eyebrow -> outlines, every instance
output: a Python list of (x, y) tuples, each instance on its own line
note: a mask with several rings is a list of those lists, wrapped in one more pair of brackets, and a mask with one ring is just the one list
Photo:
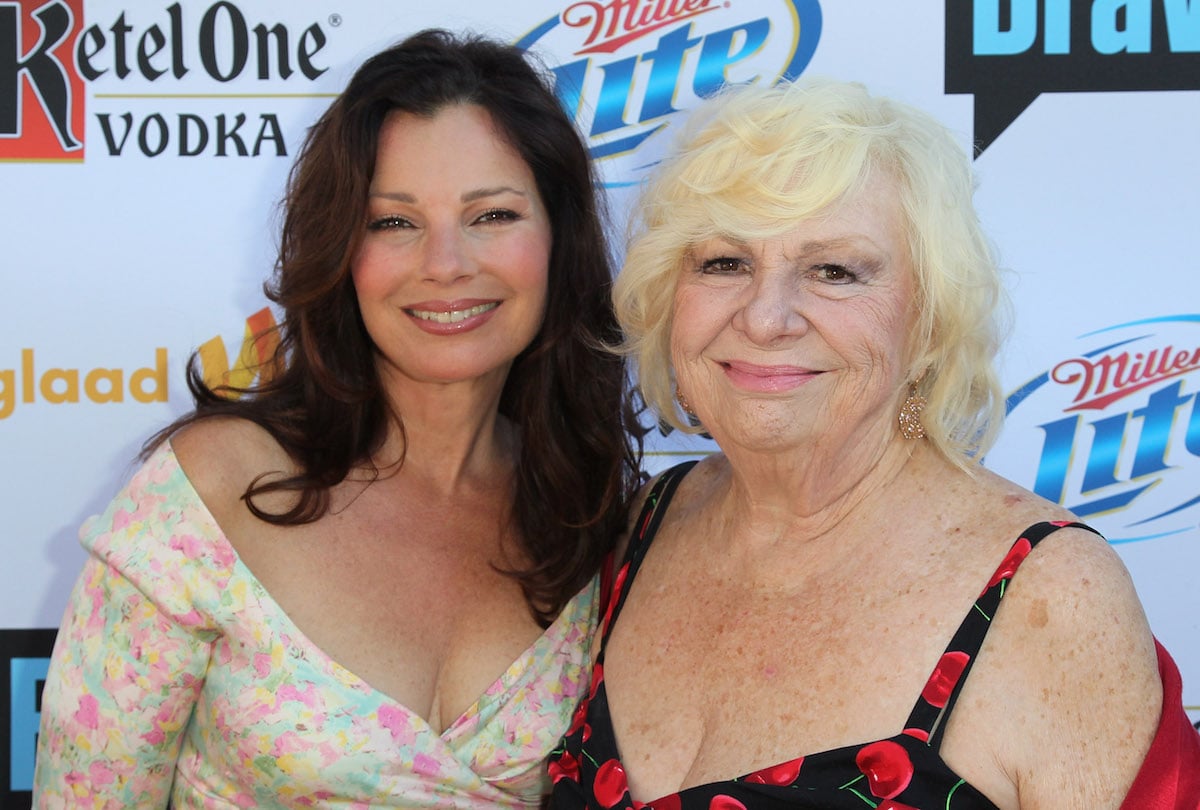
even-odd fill
[[(460, 198), (462, 202), (466, 203), (506, 193), (510, 193), (525, 197), (529, 196), (526, 192), (510, 186), (499, 186), (488, 188), (477, 189), (464, 193)], [(371, 191), (368, 196), (412, 204), (417, 204), (417, 198), (412, 194), (405, 192), (383, 192)]]
[(818, 252), (831, 249), (862, 247), (866, 246), (878, 251), (883, 251), (874, 240), (863, 234), (855, 234), (830, 239), (805, 241), (802, 245), (803, 250), (807, 252), (812, 251)]
[(516, 188), (508, 186), (499, 186), (497, 187), (480, 189), (465, 193), (461, 198), (463, 202), (471, 202), (483, 198), (495, 196), (506, 193), (512, 193), (523, 197), (527, 196), (526, 192)]
[[(819, 252), (824, 250), (865, 245), (875, 246), (874, 240), (864, 234), (851, 234), (844, 236), (838, 236), (826, 239), (811, 239), (800, 243), (801, 252)], [(738, 250), (752, 251), (754, 244), (770, 240), (758, 239), (747, 239), (729, 234), (719, 234), (697, 241), (694, 245), (700, 244), (706, 241), (721, 241)]]

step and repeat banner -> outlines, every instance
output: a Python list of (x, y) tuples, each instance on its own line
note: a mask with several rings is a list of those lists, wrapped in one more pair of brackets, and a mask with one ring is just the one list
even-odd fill
[[(614, 246), (639, 181), (667, 147), (686, 110), (726, 82), (771, 83), (814, 72), (854, 80), (933, 112), (974, 148), (980, 214), (999, 249), (1015, 305), (1012, 336), (1001, 359), (1010, 417), (987, 466), (1077, 513), (1106, 533), (1131, 571), (1156, 633), (1174, 653), (1184, 673), (1186, 705), (1200, 721), (1200, 294), (1196, 239), (1200, 207), (1200, 3), (1173, 0), (953, 0), (895, 4), (868, 0), (473, 0), (321, 0), (173, 3), (151, 0), (4, 0), (0, 10), (0, 549), (0, 807), (28, 806), (41, 684), (66, 596), (83, 562), (78, 526), (102, 509), (130, 473), (144, 437), (189, 409), (183, 365), (197, 351), (206, 377), (248, 381), (267, 346), (253, 337), (275, 321), (260, 288), (272, 266), (282, 184), (305, 131), (367, 56), (416, 29), (433, 26), (491, 34), (536, 52), (554, 73), (560, 97), (590, 141), (613, 213)], [(650, 471), (713, 448), (703, 438), (654, 432), (647, 461)]]

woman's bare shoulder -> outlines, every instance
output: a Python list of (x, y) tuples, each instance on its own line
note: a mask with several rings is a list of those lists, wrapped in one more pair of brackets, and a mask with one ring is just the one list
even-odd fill
[(169, 442), (180, 466), (204, 501), (216, 509), (239, 502), (250, 483), (264, 474), (294, 471), (294, 464), (282, 446), (262, 427), (246, 419), (227, 417), (211, 417), (189, 424), (171, 436)]
[[(1072, 512), (992, 473), (980, 481), (989, 490), (988, 507), (981, 510), (981, 527), (994, 533), (997, 543), (1012, 544), (1026, 530), (1038, 524), (1051, 523), (1056, 527), (1029, 553), (1009, 587), (1005, 605), (1027, 610), (1026, 644), (1041, 638), (1066, 654), (1073, 648), (1099, 662), (1108, 654), (1143, 663), (1156, 674), (1156, 658), (1148, 624), (1133, 581), (1121, 557), (1100, 533), (1090, 529)], [(1060, 656), (1033, 656), (1034, 661), (1054, 665)]]
[[(1065, 526), (1050, 534), (1028, 555), (1010, 584), (1004, 607), (996, 621), (1007, 671), (1030, 688), (1020, 691), (1020, 708), (1010, 716), (1023, 718), (1026, 743), (1016, 766), (1022, 806), (1051, 806), (1067, 785), (1089, 807), (1107, 807), (1106, 801), (1128, 790), (1155, 733), (1162, 695), (1153, 636), (1130, 573), (1115, 550), (1100, 536), (1084, 528)], [(1080, 782), (1079, 751), (1090, 752), (1086, 770), (1094, 775)]]

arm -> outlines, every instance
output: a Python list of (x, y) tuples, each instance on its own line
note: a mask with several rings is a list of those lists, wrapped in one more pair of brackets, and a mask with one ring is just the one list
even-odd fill
[(154, 489), (163, 483), (144, 467), (139, 477), (113, 503), (84, 542), (92, 554), (74, 588), (56, 641), (43, 694), (33, 794), (35, 807), (166, 808), (182, 738), (203, 681), (213, 632), (191, 601), (206, 585), (197, 580), (195, 559), (188, 557), (185, 508)]
[(1192, 725), (1183, 707), (1181, 676), (1172, 658), (1161, 645), (1157, 645), (1159, 668), (1163, 685), (1164, 700), (1157, 732), (1149, 752), (1133, 785), (1121, 806), (1121, 810), (1144, 810), (1151, 807), (1160, 810), (1192, 810), (1200, 805), (1200, 734)]
[(1020, 808), (1117, 808), (1131, 786), (1154, 737), (1163, 700), (1154, 641), (1131, 580), (1119, 558), (1108, 544), (1081, 530), (1066, 529), (1033, 553), (1014, 581), (1011, 597), (1021, 596), (1010, 618), (1018, 620), (1020, 636), (1015, 639), (1025, 649), (1023, 696), (1013, 733), (1015, 776)]

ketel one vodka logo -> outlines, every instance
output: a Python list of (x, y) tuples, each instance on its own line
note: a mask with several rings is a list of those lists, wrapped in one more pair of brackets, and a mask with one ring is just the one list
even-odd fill
[(83, 17), (82, 0), (57, 0), (47, 3), (21, 2), (0, 2), (0, 159), (70, 161), (82, 161), (85, 122), (84, 81), (74, 59), (79, 27)]
[(1080, 337), (1078, 353), (1061, 360), (1008, 397), (1009, 416), (999, 444), (989, 455), (986, 463), (1050, 500), (1061, 503), (1104, 532), (1111, 542), (1147, 540), (1196, 530), (1200, 517), (1200, 320), (1200, 313), (1139, 320), (1099, 330)]
[(822, 16), (819, 0), (581, 0), (565, 6), (559, 14), (539, 24), (516, 44), (545, 56), (555, 73), (556, 93), (585, 135), (607, 187), (636, 184), (644, 172), (659, 159), (671, 140), (663, 135), (677, 115), (727, 84), (769, 84), (796, 78), (809, 63), (820, 37)]
[[(249, 112), (232, 87), (243, 95), (270, 97), (290, 81), (289, 90), (307, 91), (326, 70), (323, 51), (328, 37), (318, 22), (289, 23), (247, 15), (236, 3), (223, 0), (206, 5), (174, 3), (164, 6), (148, 2), (108, 10), (105, 20), (86, 20), (84, 0), (0, 0), (0, 161), (83, 161), (86, 135), (85, 107), (90, 102), (105, 152), (114, 157), (126, 154), (196, 156), (209, 152), (218, 155), (286, 155), (279, 117), (272, 111)], [(230, 102), (213, 111), (212, 105), (192, 107), (200, 97), (210, 101), (226, 96)]]

